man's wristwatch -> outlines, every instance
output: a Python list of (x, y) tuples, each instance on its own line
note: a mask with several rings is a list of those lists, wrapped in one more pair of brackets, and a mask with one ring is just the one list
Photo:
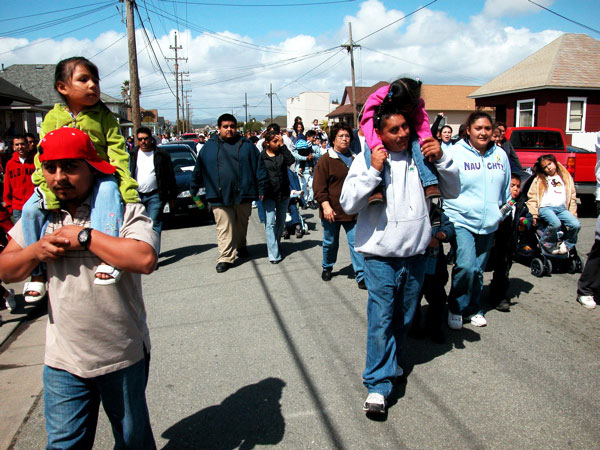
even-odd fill
[(84, 250), (87, 250), (90, 244), (91, 240), (91, 234), (92, 228), (85, 228), (79, 232), (78, 237), (78, 241), (81, 246)]

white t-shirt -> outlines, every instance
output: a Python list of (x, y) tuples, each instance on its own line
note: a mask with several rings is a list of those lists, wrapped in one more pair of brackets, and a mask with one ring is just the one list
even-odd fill
[(566, 206), (566, 195), (565, 186), (563, 181), (559, 175), (555, 175), (553, 176), (546, 176), (546, 180), (548, 188), (544, 193), (540, 204), (540, 208), (543, 207)]
[(146, 152), (138, 149), (137, 162), (137, 172), (138, 192), (143, 193), (150, 193), (158, 188), (154, 163), (154, 151)]

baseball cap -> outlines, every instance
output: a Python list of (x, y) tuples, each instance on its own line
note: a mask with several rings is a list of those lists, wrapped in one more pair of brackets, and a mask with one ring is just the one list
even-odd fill
[(87, 134), (81, 130), (75, 128), (63, 127), (46, 134), (40, 143), (39, 158), (40, 162), (68, 159), (84, 159), (91, 166), (100, 172), (106, 174), (112, 174), (116, 171), (116, 167), (101, 159), (98, 155), (91, 140)]

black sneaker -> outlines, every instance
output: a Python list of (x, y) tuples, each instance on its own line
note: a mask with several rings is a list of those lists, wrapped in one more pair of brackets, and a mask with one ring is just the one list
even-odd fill
[(358, 288), (362, 290), (366, 290), (367, 288), (364, 280), (361, 280), (357, 282)]
[(330, 281), (332, 277), (332, 273), (331, 269), (323, 269), (321, 277), (323, 281)]

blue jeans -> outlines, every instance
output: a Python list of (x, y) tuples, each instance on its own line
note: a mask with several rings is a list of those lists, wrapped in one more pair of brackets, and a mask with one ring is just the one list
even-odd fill
[(331, 271), (337, 259), (337, 255), (339, 247), (339, 235), (341, 226), (345, 230), (350, 252), (352, 264), (357, 282), (363, 280), (364, 276), (364, 257), (354, 249), (355, 239), (355, 234), (356, 222), (335, 222), (331, 223), (324, 219), (321, 221), (323, 228), (323, 251), (322, 268)]
[(108, 374), (92, 378), (82, 378), (65, 371), (45, 366), (43, 373), (44, 395), (44, 408), (48, 438), (47, 449), (69, 449), (73, 448), (92, 449), (94, 441), (100, 404), (101, 402), (111, 424), (115, 442), (114, 449), (156, 449), (149, 418), (145, 395), (148, 373), (149, 355), (132, 366)]
[(313, 189), (312, 190), (313, 176), (309, 171), (310, 168), (306, 167), (302, 174), (297, 174), (300, 182), (301, 190), (304, 191), (304, 196), (305, 202), (310, 202), (314, 200)]
[(454, 314), (468, 316), (475, 314), (482, 314), (480, 299), (483, 286), (483, 274), (493, 241), (494, 233), (478, 235), (460, 226), (455, 226), (456, 252), (456, 263), (452, 270), (452, 284), (448, 300), (449, 311)]
[(162, 200), (161, 202), (158, 192), (155, 192), (149, 195), (143, 193), (139, 193), (141, 202), (145, 207), (148, 215), (153, 221), (153, 230), (157, 232), (160, 238), (161, 233), (163, 225), (162, 216), (162, 212), (166, 204)]
[(420, 151), (414, 149), (411, 152), (412, 157), (415, 164), (423, 187), (425, 187), (438, 184), (438, 173), (436, 168), (434, 164), (428, 160), (426, 160)]
[(575, 247), (578, 235), (581, 225), (577, 218), (563, 206), (556, 207), (545, 207), (539, 208), (539, 217), (548, 224), (541, 239), (541, 243), (555, 244), (557, 241), (557, 233), (563, 224), (565, 226), (566, 230), (564, 237), (565, 244), (569, 250)]
[(21, 210), (13, 209), (12, 216), (13, 223), (15, 223), (15, 225), (20, 218), (21, 218), (22, 212)]
[(424, 278), (424, 258), (422, 254), (405, 258), (365, 257), (365, 281), (368, 289), (366, 361), (363, 376), (363, 383), (370, 393), (378, 393), (387, 398), (390, 394), (393, 386), (393, 381), (398, 375), (398, 364), (403, 340), (413, 318)]
[(282, 259), (279, 249), (279, 244), (285, 225), (285, 219), (289, 201), (289, 196), (279, 201), (273, 199), (265, 198), (262, 201), (266, 216), (265, 231), (269, 261), (279, 261)]
[(256, 200), (257, 213), (260, 221), (260, 223), (266, 224), (266, 218), (264, 206), (261, 200)]
[[(93, 186), (90, 219), (92, 228), (118, 238), (123, 218), (123, 203), (116, 179), (113, 175), (98, 176)], [(37, 189), (34, 193), (23, 206), (22, 214), (23, 222), (23, 232), (26, 245), (28, 246), (38, 241), (44, 233), (48, 223), (48, 211), (41, 207), (41, 195)]]

